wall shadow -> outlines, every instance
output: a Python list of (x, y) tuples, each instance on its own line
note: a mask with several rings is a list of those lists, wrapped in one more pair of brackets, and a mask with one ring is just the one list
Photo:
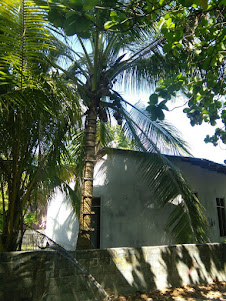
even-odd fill
[(202, 244), (198, 245), (179, 245), (170, 247), (166, 247), (162, 250), (161, 255), (166, 265), (167, 280), (169, 287), (181, 286), (187, 284), (193, 285), (200, 284), (204, 284), (210, 282), (214, 280), (222, 280), (226, 272), (226, 266), (225, 262), (226, 256), (225, 244)]
[[(185, 285), (195, 285), (205, 283), (209, 283), (214, 280), (225, 281), (226, 266), (225, 261), (226, 244), (206, 244), (204, 245), (183, 245), (135, 248), (114, 248), (103, 250), (83, 250), (70, 252), (78, 261), (81, 265), (85, 267), (89, 272), (103, 287), (106, 291), (115, 296), (120, 295), (127, 295), (134, 294), (136, 291), (141, 292), (165, 288), (178, 287)], [(69, 301), (97, 301), (103, 300), (103, 296), (88, 278), (83, 274), (68, 260), (54, 251), (35, 251), (33, 252), (22, 252), (0, 253), (0, 300), (9, 301), (60, 301), (64, 300)]]
[(80, 273), (72, 263), (54, 251), (32, 251), (26, 252), (0, 253), (0, 301), (60, 301), (64, 300), (69, 301), (80, 301), (84, 300), (89, 301), (102, 300), (95, 297), (98, 295), (91, 283)]
[(44, 296), (45, 296), (48, 289), (48, 279), (50, 268), (53, 263), (49, 262), (47, 263), (45, 256), (43, 256), (43, 252), (39, 252), (22, 252), (4, 253), (0, 253), (0, 300), (9, 301), (31, 301), (36, 300), (36, 296), (38, 295), (38, 300), (44, 300)]
[(109, 249), (109, 252), (116, 267), (127, 281), (127, 287), (118, 286), (118, 293), (133, 293), (136, 291), (154, 290), (159, 289), (180, 287), (186, 285), (195, 285), (211, 283), (216, 280), (225, 281), (226, 267), (225, 259), (226, 259), (226, 244), (205, 244), (203, 245), (180, 245), (170, 246), (148, 247), (144, 247), (136, 249), (132, 248), (121, 248)]
[(136, 291), (144, 292), (151, 287), (152, 289), (156, 289), (156, 281), (154, 273), (151, 266), (147, 261), (146, 255), (141, 248), (114, 248), (112, 249), (108, 249), (108, 253), (110, 254), (110, 261), (114, 266), (117, 275), (115, 279), (115, 282), (111, 284), (106, 281), (106, 276), (105, 279), (104, 286), (109, 285), (113, 285), (113, 290), (115, 295), (124, 294), (128, 295)]

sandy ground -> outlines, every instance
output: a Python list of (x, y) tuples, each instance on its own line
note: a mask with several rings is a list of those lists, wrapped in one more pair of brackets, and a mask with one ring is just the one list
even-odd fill
[(159, 290), (152, 291), (146, 292), (137, 292), (131, 296), (120, 296), (116, 298), (112, 297), (114, 301), (139, 301), (144, 300), (148, 301), (165, 300), (173, 300), (182, 301), (186, 300), (190, 301), (213, 300), (226, 300), (226, 282), (219, 282), (217, 281), (211, 284), (194, 286), (184, 286), (179, 288)]

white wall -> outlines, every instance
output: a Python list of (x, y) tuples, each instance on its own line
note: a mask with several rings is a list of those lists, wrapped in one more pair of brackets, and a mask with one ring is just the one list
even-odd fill
[[(136, 160), (132, 152), (115, 150), (112, 155), (105, 155), (102, 160), (97, 163), (95, 168), (94, 185), (94, 196), (101, 198), (100, 242), (101, 248), (120, 247), (137, 247), (142, 246), (165, 245), (174, 243), (166, 226), (166, 222), (173, 205), (160, 209), (151, 198), (150, 193), (137, 170)], [(182, 172), (187, 180), (190, 184), (194, 192), (198, 192), (199, 199), (206, 209), (206, 216), (212, 223), (210, 230), (210, 234), (211, 242), (220, 242), (225, 239), (220, 237), (216, 204), (216, 197), (226, 198), (226, 175), (183, 161), (177, 158), (173, 158), (174, 163), (181, 168)], [(58, 189), (56, 194), (49, 203), (47, 217), (47, 235), (60, 244), (69, 250), (74, 250), (76, 246), (78, 230), (78, 219), (73, 211), (69, 200)]]
[[(132, 247), (172, 244), (174, 242), (171, 238), (166, 225), (167, 218), (173, 205), (161, 210), (151, 199), (151, 196), (137, 169), (136, 160), (132, 152), (115, 150), (112, 155), (106, 155), (97, 165), (95, 170), (94, 195), (101, 198), (101, 231), (100, 236), (101, 244), (101, 248), (118, 247), (123, 247), (127, 246)], [(226, 197), (226, 175), (186, 162), (181, 162), (181, 159), (173, 159), (176, 165), (181, 168), (182, 172), (189, 183), (193, 191), (198, 193), (199, 198), (201, 202), (206, 208), (206, 215), (209, 221), (213, 224), (210, 230), (210, 237), (212, 242), (219, 242), (225, 239), (220, 237), (219, 230), (216, 203), (216, 197)]]
[(206, 209), (205, 214), (208, 220), (212, 225), (210, 228), (210, 236), (211, 242), (224, 242), (224, 237), (220, 237), (217, 211), (216, 202), (216, 198), (224, 198), (226, 201), (226, 175), (221, 173), (204, 168), (188, 163), (176, 158), (171, 160), (183, 171), (184, 178), (188, 181), (192, 188), (194, 192), (198, 192), (198, 196), (200, 201), (205, 208)]
[[(168, 215), (167, 210), (171, 210), (172, 205), (169, 205), (168, 208), (160, 209), (155, 202), (151, 201), (151, 195), (137, 170), (137, 165), (134, 157), (128, 157), (128, 152), (119, 151), (115, 151), (113, 155), (105, 156), (97, 165), (95, 170), (94, 195), (101, 198), (101, 230), (100, 234), (101, 248), (122, 247), (133, 247), (170, 244), (172, 241), (168, 230), (165, 226), (165, 221)], [(104, 177), (101, 176), (104, 170)]]
[(65, 193), (62, 193), (58, 188), (49, 203), (47, 211), (47, 215), (46, 234), (48, 236), (56, 242), (61, 245), (67, 250), (75, 250), (76, 248), (78, 231), (79, 227), (78, 223), (78, 219), (76, 215), (73, 211), (72, 205), (71, 205), (69, 197), (66, 197)]

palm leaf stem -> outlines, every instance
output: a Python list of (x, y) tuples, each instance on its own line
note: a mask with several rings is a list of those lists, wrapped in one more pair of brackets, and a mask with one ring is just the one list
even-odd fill
[[(34, 174), (32, 179), (29, 183), (26, 189), (26, 192), (24, 196), (21, 201), (21, 208), (25, 208), (25, 205), (27, 202), (28, 206), (29, 206), (31, 202), (31, 199), (29, 203), (28, 201), (30, 198), (30, 196), (34, 187), (37, 183), (39, 179), (41, 173), (41, 169), (37, 169), (35, 176)], [(19, 214), (16, 221), (17, 224), (19, 221)]]
[[(148, 119), (151, 124), (160, 131), (164, 134), (165, 134), (169, 135), (169, 131), (165, 131), (167, 130), (156, 122), (153, 122), (150, 117), (151, 116), (147, 116), (147, 114), (143, 111), (138, 108), (140, 107), (135, 106), (127, 101), (123, 98), (121, 96), (118, 92), (113, 90), (114, 92), (115, 93), (120, 97), (121, 101), (133, 108), (133, 109), (137, 111), (146, 119)], [(176, 139), (175, 137), (170, 135), (173, 140), (178, 144), (179, 143), (183, 151), (190, 156), (191, 156), (191, 154), (187, 148), (185, 146), (183, 142), (182, 144), (180, 140), (179, 142), (177, 137)]]
[(165, 39), (163, 38), (159, 38), (157, 39), (153, 42), (152, 42), (150, 46), (150, 44), (144, 47), (138, 51), (133, 54), (129, 59), (124, 62), (128, 64), (130, 64), (134, 63), (139, 58), (143, 57), (158, 46), (160, 45), (160, 43)]
[[(156, 153), (160, 154), (160, 152), (158, 148), (155, 143), (151, 140), (141, 127), (128, 115), (126, 111), (122, 110), (123, 115), (126, 119), (127, 123), (128, 121), (139, 130), (142, 135), (139, 135), (139, 137), (144, 136), (147, 141), (149, 142)], [(147, 151), (147, 150), (144, 146), (143, 151), (144, 149), (146, 153)], [(137, 134), (136, 137), (138, 138)], [(143, 145), (142, 141), (141, 144)], [(139, 139), (141, 142), (140, 138)]]
[(69, 73), (71, 72), (69, 72), (62, 67), (56, 63), (51, 61), (51, 60), (47, 58), (47, 60), (50, 64), (57, 69), (61, 70), (63, 73), (77, 85), (81, 84), (79, 85), (83, 86), (83, 82), (79, 79), (74, 77), (74, 76)]
[[(78, 68), (79, 69), (81, 74), (86, 78), (89, 83), (90, 79), (89, 75), (87, 75), (87, 71), (86, 73), (81, 66), (79, 65), (81, 64), (76, 63), (76, 68)], [(73, 63), (72, 66), (67, 70), (69, 71), (64, 70), (69, 73), (71, 68), (72, 70), (73, 68)], [(76, 79), (75, 75), (74, 78)], [(81, 80), (80, 83), (82, 83)], [(79, 72), (78, 73), (79, 75)]]
[(25, 22), (25, 5), (24, 0), (22, 0), (22, 4), (21, 11), (22, 18), (21, 39), (21, 91), (23, 88), (23, 72), (25, 60), (25, 35), (26, 31)]
[(92, 91), (95, 91), (97, 89), (97, 85), (99, 74), (99, 43), (99, 32), (97, 29), (95, 33), (94, 46), (94, 61), (93, 70), (94, 70), (92, 86)]
[(128, 126), (132, 134), (133, 140), (134, 138), (135, 143), (138, 147), (138, 149), (140, 149), (144, 152), (146, 152), (147, 151), (145, 147), (141, 141), (139, 136), (137, 134), (135, 128), (134, 130), (132, 119), (127, 117), (127, 116), (124, 115), (125, 118)]
[(88, 53), (84, 44), (82, 41), (82, 39), (78, 36), (77, 36), (79, 43), (80, 41), (80, 45), (81, 45), (83, 50), (88, 64), (90, 71), (93, 71), (93, 66)]
[[(27, 187), (26, 188), (26, 183), (28, 180), (30, 176), (29, 173), (25, 173), (25, 175), (21, 185), (21, 189), (22, 191), (26, 191)], [(35, 149), (34, 147), (33, 152), (34, 155), (32, 156), (27, 155), (26, 158), (25, 156), (23, 161), (26, 162), (28, 158), (28, 156), (30, 157), (30, 161), (32, 161), (35, 157), (35, 153), (37, 148)], [(31, 150), (27, 150), (27, 153), (25, 154), (31, 154)], [(21, 169), (23, 165), (23, 162), (21, 162)], [(40, 167), (40, 166), (41, 165), (37, 166)]]
[[(103, 57), (106, 57), (104, 58), (108, 57), (111, 50), (114, 44), (117, 39), (117, 36), (116, 35), (112, 35), (110, 39), (110, 40), (107, 41), (107, 46), (104, 51), (103, 53)], [(107, 34), (106, 36), (106, 41), (107, 39)]]

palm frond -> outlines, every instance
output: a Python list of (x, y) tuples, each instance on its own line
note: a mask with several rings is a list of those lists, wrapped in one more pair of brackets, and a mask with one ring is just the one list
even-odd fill
[[(188, 184), (180, 172), (170, 161), (167, 157), (159, 156), (155, 154), (142, 154), (142, 160), (140, 157), (140, 171), (152, 193), (152, 196), (155, 201), (162, 206), (169, 204), (173, 205), (176, 208), (171, 212), (167, 226), (167, 228), (169, 227), (171, 233), (177, 243), (203, 243), (208, 241), (208, 223), (204, 213), (204, 209), (196, 197), (190, 189)], [(179, 203), (174, 199), (180, 195), (182, 197)]]
[(68, 184), (64, 182), (63, 184), (63, 188), (66, 193), (70, 198), (70, 202), (74, 211), (79, 218), (80, 209), (81, 195), (81, 194), (79, 190), (78, 190), (75, 185), (75, 189), (72, 189), (69, 184)]
[(178, 155), (185, 154), (190, 155), (187, 144), (181, 137), (179, 132), (176, 128), (164, 121), (152, 121), (151, 116), (140, 103), (133, 105), (121, 98), (121, 100), (133, 109), (129, 112), (122, 107), (122, 112), (124, 117), (126, 121), (124, 125), (127, 133), (132, 140), (135, 131), (138, 138), (139, 136), (139, 144), (142, 143), (146, 151), (150, 152), (166, 154), (171, 154)]
[(134, 106), (129, 114), (123, 107), (121, 111), (125, 120), (124, 126), (125, 132), (134, 142), (135, 148), (140, 151), (138, 163), (141, 176), (146, 182), (152, 194), (152, 199), (156, 201), (159, 205), (164, 206), (171, 203), (178, 195), (182, 195), (182, 202), (176, 205), (169, 218), (168, 225), (176, 242), (181, 243), (189, 242), (191, 243), (204, 242), (208, 241), (208, 235), (207, 231), (208, 225), (207, 221), (203, 212), (203, 208), (196, 197), (190, 189), (188, 184), (184, 179), (179, 169), (174, 166), (167, 157), (161, 154), (169, 153), (176, 155), (189, 154), (186, 145), (174, 128), (166, 123), (151, 120), (151, 116), (144, 111), (142, 107), (137, 108)]
[(113, 134), (110, 127), (110, 124), (102, 122), (99, 122), (97, 126), (97, 143), (101, 145), (101, 146), (105, 148), (109, 146), (109, 142), (110, 144), (114, 138), (113, 139)]
[(123, 52), (127, 54), (126, 59), (116, 66), (113, 66), (109, 71), (111, 78), (115, 78), (121, 82), (124, 89), (132, 91), (141, 91), (147, 89), (153, 88), (156, 82), (162, 74), (162, 69), (155, 67), (155, 70), (149, 61), (155, 62), (156, 53), (161, 53), (161, 48), (164, 40), (153, 35), (147, 44), (147, 41), (144, 45), (139, 43), (139, 39), (137, 42), (139, 46), (134, 50), (136, 51), (130, 49), (130, 45), (127, 45), (127, 48)]
[(52, 34), (45, 7), (37, 5), (35, 1), (29, 0), (16, 0), (14, 1), (4, 1), (4, 5), (0, 5), (0, 34), (1, 38), (0, 51), (0, 85), (11, 84), (20, 89), (26, 88), (27, 86), (34, 88), (39, 81), (36, 77), (40, 77), (40, 74), (45, 74), (51, 70), (52, 65), (49, 61), (55, 62), (58, 60), (60, 55), (72, 59), (72, 50), (60, 41)]
[(30, 77), (30, 67), (34, 61), (38, 62), (44, 58), (44, 53), (52, 48), (50, 36), (49, 32), (46, 28), (47, 19), (46, 18), (46, 11), (37, 6), (33, 1), (24, 0), (24, 1), (15, 0), (17, 1), (4, 1), (4, 5), (0, 5), (0, 12), (1, 20), (0, 27), (2, 43), (0, 49), (1, 56), (0, 57), (0, 65), (3, 72), (8, 69), (11, 71), (7, 75), (13, 78), (14, 84), (21, 88), (24, 82), (24, 81)]

